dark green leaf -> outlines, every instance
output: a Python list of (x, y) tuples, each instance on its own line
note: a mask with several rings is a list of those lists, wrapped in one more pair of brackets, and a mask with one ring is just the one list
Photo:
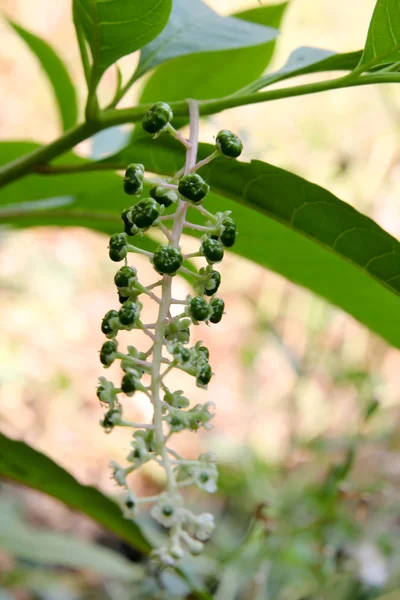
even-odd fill
[(365, 48), (360, 63), (362, 66), (370, 62), (372, 66), (400, 60), (400, 5), (398, 0), (378, 0), (372, 17), (367, 37)]
[[(278, 34), (277, 30), (231, 17), (221, 17), (200, 0), (174, 0), (172, 10), (168, 24), (159, 36), (142, 49), (140, 60), (136, 76), (138, 77), (162, 63), (177, 57), (202, 52), (242, 48), (265, 43), (274, 39)], [(209, 62), (210, 67), (214, 68), (213, 62)], [(208, 75), (213, 70), (209, 69)]]
[(0, 433), (0, 476), (11, 479), (19, 483), (29, 486), (56, 498), (70, 507), (87, 515), (142, 552), (147, 553), (151, 550), (150, 544), (145, 538), (138, 525), (124, 518), (118, 505), (95, 488), (82, 485), (71, 475), (48, 457), (22, 442), (13, 440)]
[(73, 0), (74, 18), (79, 27), (82, 27), (85, 36), (91, 50), (94, 73), (94, 81), (97, 82), (106, 69), (120, 58), (143, 47), (156, 37), (164, 28), (168, 20), (173, 0), (144, 0), (127, 2), (126, 0)]
[[(160, 66), (149, 79), (142, 93), (140, 102), (145, 103), (159, 100), (172, 101), (193, 97), (197, 99), (205, 99), (221, 97), (229, 94), (243, 87), (261, 75), (268, 65), (272, 57), (275, 46), (275, 41), (267, 41), (256, 45), (253, 36), (248, 36), (240, 49), (222, 49), (212, 52), (203, 52), (188, 56), (181, 56)], [(287, 3), (263, 7), (237, 14), (235, 19), (228, 20), (247, 22), (276, 28), (280, 25)]]
[(0, 548), (6, 551), (17, 558), (40, 564), (52, 565), (79, 570), (90, 570), (103, 576), (131, 582), (144, 576), (143, 568), (134, 564), (121, 555), (103, 546), (77, 539), (69, 534), (32, 528), (17, 512), (11, 503), (3, 499), (0, 503)]
[(13, 27), (14, 31), (23, 39), (38, 59), (52, 86), (56, 99), (63, 129), (66, 130), (76, 125), (78, 112), (76, 92), (67, 70), (63, 62), (49, 44), (37, 36), (8, 19), (9, 24)]
[[(397, 316), (400, 309), (400, 243), (374, 222), (322, 188), (279, 168), (257, 161), (248, 164), (220, 158), (202, 171), (214, 190), (204, 203), (215, 211), (232, 210), (240, 231), (234, 252), (273, 270), (320, 295), (349, 313), (395, 346), (400, 348), (400, 326)], [(115, 230), (121, 207), (126, 205), (120, 179), (115, 173), (102, 173), (52, 176), (29, 176), (3, 188), (0, 204), (11, 204), (16, 198), (20, 202), (73, 194), (76, 203), (70, 206), (38, 213), (35, 221), (20, 214), (17, 220), (10, 214), (0, 214), (0, 222), (29, 225), (48, 224), (78, 224), (110, 232)], [(171, 175), (182, 166), (183, 156), (181, 145), (166, 138), (156, 140), (140, 140), (104, 162), (126, 165), (132, 162), (143, 162), (149, 171)], [(0, 158), (3, 151), (3, 162), (21, 152), (23, 144), (15, 144), (13, 156), (11, 149), (12, 144), (0, 145)], [(201, 144), (200, 158), (211, 152), (213, 147)], [(69, 155), (66, 162), (84, 163), (83, 159)], [(197, 213), (189, 216), (194, 220)]]
[[(214, 194), (205, 201), (214, 210), (232, 210), (241, 232), (233, 251), (277, 272), (324, 297), (349, 313), (395, 346), (400, 347), (400, 327), (397, 323), (396, 315), (400, 308), (400, 243), (371, 220), (326, 190), (282, 169), (255, 160), (249, 164), (220, 159), (203, 169), (203, 175), (211, 185)], [(150, 171), (172, 174), (180, 168), (183, 158), (179, 145), (165, 138), (156, 141), (139, 141), (107, 160), (127, 163), (141, 160)], [(212, 147), (201, 144), (200, 156), (204, 157), (212, 151)]]

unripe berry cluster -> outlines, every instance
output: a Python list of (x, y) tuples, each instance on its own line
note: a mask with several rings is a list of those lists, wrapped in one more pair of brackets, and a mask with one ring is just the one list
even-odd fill
[[(153, 505), (151, 513), (156, 520), (170, 531), (169, 544), (152, 553), (163, 564), (172, 564), (184, 555), (184, 547), (194, 554), (200, 554), (214, 527), (213, 517), (208, 512), (197, 516), (184, 506), (180, 488), (192, 485), (211, 493), (215, 492), (218, 474), (215, 454), (203, 454), (196, 460), (185, 459), (168, 446), (171, 435), (184, 430), (196, 431), (201, 428), (210, 429), (214, 406), (209, 402), (192, 406), (182, 390), (173, 391), (167, 386), (166, 377), (173, 368), (195, 377), (197, 387), (206, 389), (212, 377), (208, 349), (200, 342), (190, 346), (190, 327), (201, 323), (216, 324), (222, 320), (225, 307), (224, 301), (216, 295), (221, 282), (221, 275), (213, 266), (223, 260), (225, 248), (230, 248), (235, 242), (236, 226), (229, 212), (212, 214), (201, 205), (211, 188), (196, 171), (219, 154), (235, 159), (242, 150), (242, 143), (231, 131), (220, 131), (216, 139), (216, 149), (210, 157), (196, 164), (198, 119), (197, 104), (189, 100), (191, 137), (187, 141), (172, 126), (173, 113), (170, 107), (163, 102), (156, 103), (143, 118), (143, 130), (154, 135), (171, 134), (186, 146), (186, 166), (172, 178), (154, 181), (148, 197), (141, 197), (146, 183), (144, 165), (132, 164), (127, 167), (122, 187), (127, 194), (138, 198), (137, 202), (123, 210), (121, 215), (124, 232), (112, 235), (109, 242), (109, 256), (113, 262), (125, 261), (114, 277), (120, 308), (107, 311), (101, 323), (101, 330), (107, 339), (100, 350), (100, 361), (106, 369), (118, 359), (123, 373), (118, 387), (102, 376), (96, 394), (106, 411), (100, 425), (109, 433), (117, 426), (132, 427), (134, 431), (126, 466), (111, 462), (115, 482), (124, 489), (122, 503), (125, 516), (134, 519), (139, 506), (148, 503)], [(152, 459), (164, 468), (166, 477), (166, 491), (156, 497), (136, 497), (128, 485), (127, 478), (130, 473)], [(134, 397), (137, 391), (147, 396), (153, 406), (153, 421), (148, 424), (133, 423), (123, 418), (122, 396)], [(136, 267), (128, 265), (127, 257), (131, 252), (146, 255), (161, 278), (147, 286), (140, 284)], [(152, 342), (144, 353), (130, 345), (124, 352), (117, 342), (118, 331), (140, 329)], [(150, 227), (158, 227), (166, 238), (166, 243), (158, 246), (153, 253), (132, 244), (133, 238), (140, 239)], [(185, 274), (193, 279), (194, 294), (182, 300), (173, 299), (172, 280), (177, 273)], [(198, 252), (185, 255), (180, 246), (181, 235), (186, 227), (203, 233)], [(158, 305), (158, 315), (155, 324), (144, 324), (141, 318), (142, 304), (138, 296), (151, 298)], [(206, 264), (197, 272), (186, 267), (184, 261), (192, 257), (204, 257)], [(197, 225), (185, 219), (189, 207), (205, 217), (205, 225)], [(171, 312), (173, 305), (181, 305), (182, 311), (174, 317)], [(173, 224), (169, 229), (165, 224), (169, 221)]]

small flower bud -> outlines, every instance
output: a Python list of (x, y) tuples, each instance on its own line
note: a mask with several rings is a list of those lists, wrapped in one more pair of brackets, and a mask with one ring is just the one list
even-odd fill
[(115, 461), (111, 461), (109, 465), (113, 472), (112, 476), (117, 484), (121, 486), (127, 485), (126, 484), (126, 472), (124, 468), (116, 462)]
[(183, 390), (179, 390), (172, 393), (167, 391), (164, 396), (164, 401), (168, 403), (171, 406), (175, 408), (182, 409), (189, 407), (190, 402), (187, 398), (183, 396)]

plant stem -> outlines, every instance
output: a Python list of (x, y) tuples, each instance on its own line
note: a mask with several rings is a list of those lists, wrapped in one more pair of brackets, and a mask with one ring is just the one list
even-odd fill
[[(151, 390), (154, 410), (153, 421), (162, 461), (167, 479), (167, 488), (169, 493), (176, 493), (177, 485), (170, 458), (165, 443), (163, 429), (162, 406), (160, 395), (160, 388), (162, 384), (161, 367), (163, 360), (162, 352), (163, 348), (164, 333), (172, 301), (172, 276), (164, 275), (162, 281), (162, 296), (155, 328), (151, 375)], [(199, 115), (196, 101), (189, 100), (190, 124), (190, 146), (187, 150), (186, 157), (185, 172), (189, 173), (191, 168), (196, 161), (198, 142)], [(188, 204), (180, 199), (175, 213), (170, 240), (171, 245), (178, 249)]]
[[(40, 148), (5, 165), (0, 170), (0, 187), (37, 170), (40, 165), (44, 165), (58, 156), (71, 149), (77, 144), (90, 137), (100, 131), (116, 125), (136, 122), (142, 119), (146, 112), (151, 108), (151, 104), (146, 104), (127, 109), (113, 110), (107, 110), (98, 114), (96, 120), (76, 126), (48, 145)], [(387, 83), (400, 82), (400, 73), (389, 73), (385, 72), (365, 75), (357, 79), (353, 79), (347, 76), (320, 82), (241, 95), (198, 102), (199, 110), (202, 116), (218, 113), (229, 108), (316, 93), (331, 90), (380, 83)], [(186, 102), (180, 101), (170, 103), (175, 116), (188, 116), (188, 110)], [(71, 165), (70, 171), (79, 171), (80, 165), (74, 170)], [(86, 170), (93, 170), (88, 167)]]

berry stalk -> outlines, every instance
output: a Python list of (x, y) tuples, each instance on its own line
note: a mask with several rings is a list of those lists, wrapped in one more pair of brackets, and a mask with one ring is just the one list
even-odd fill
[[(108, 339), (101, 348), (100, 359), (105, 368), (118, 359), (124, 374), (119, 388), (103, 377), (97, 392), (100, 401), (109, 406), (101, 425), (110, 433), (115, 426), (133, 427), (132, 451), (127, 455), (128, 467), (111, 462), (114, 480), (125, 490), (122, 501), (125, 517), (134, 519), (139, 505), (152, 504), (151, 515), (169, 531), (169, 542), (153, 552), (153, 557), (163, 565), (172, 565), (184, 555), (184, 548), (197, 555), (202, 551), (214, 528), (213, 516), (208, 513), (197, 515), (186, 507), (180, 489), (193, 485), (210, 493), (216, 492), (218, 472), (214, 453), (204, 453), (197, 460), (183, 458), (166, 444), (172, 436), (182, 430), (197, 431), (201, 427), (209, 429), (213, 415), (211, 402), (190, 407), (190, 400), (184, 396), (182, 390), (171, 391), (166, 384), (167, 375), (175, 368), (195, 377), (197, 386), (206, 390), (212, 376), (208, 349), (199, 342), (190, 348), (190, 326), (202, 323), (216, 324), (221, 321), (226, 304), (216, 296), (222, 277), (213, 267), (224, 258), (224, 247), (232, 246), (236, 237), (236, 225), (227, 212), (212, 214), (200, 205), (211, 189), (196, 171), (202, 164), (197, 162), (199, 115), (197, 102), (188, 99), (190, 118), (190, 135), (187, 141), (177, 134), (170, 122), (173, 117), (171, 109), (166, 103), (156, 103), (143, 119), (143, 129), (154, 136), (169, 134), (181, 140), (186, 149), (185, 165), (176, 176), (177, 185), (171, 186), (169, 181), (157, 180), (148, 197), (123, 210), (121, 215), (125, 233), (117, 233), (110, 237), (109, 254), (112, 261), (126, 263), (114, 277), (121, 308), (107, 312), (102, 322), (102, 331)], [(166, 490), (155, 496), (137, 498), (127, 483), (128, 475), (152, 459), (164, 469), (166, 477)], [(143, 393), (153, 404), (153, 417), (151, 424), (140, 424), (124, 419), (120, 395), (134, 396), (137, 391)], [(184, 227), (193, 228), (186, 216), (190, 207), (201, 213), (207, 222), (199, 229), (203, 234), (199, 251), (185, 255), (179, 245)], [(153, 342), (148, 350), (142, 353), (132, 346), (122, 353), (118, 346), (117, 337), (119, 330), (140, 330)], [(141, 284), (135, 267), (128, 265), (129, 253), (137, 253), (147, 257), (161, 278), (146, 287)], [(143, 193), (145, 166), (131, 163), (126, 170), (123, 185), (126, 194), (138, 197)], [(215, 156), (226, 156), (233, 159), (243, 150), (240, 140), (228, 130), (217, 134)], [(162, 244), (152, 253), (128, 242), (130, 237), (142, 237), (150, 227), (158, 227), (167, 239), (168, 244)], [(176, 273), (191, 274), (196, 295), (179, 300), (172, 295), (172, 281)], [(143, 323), (140, 318), (142, 307), (140, 294), (157, 304), (156, 323)], [(183, 266), (184, 259), (192, 256), (203, 257), (208, 265), (193, 273)], [(182, 306), (182, 312), (174, 317), (171, 313), (172, 304)], [(176, 205), (172, 215), (163, 215), (166, 208)], [(164, 224), (172, 220), (170, 229)], [(151, 291), (160, 286), (158, 293)], [(147, 379), (149, 383), (145, 385), (142, 380)]]

